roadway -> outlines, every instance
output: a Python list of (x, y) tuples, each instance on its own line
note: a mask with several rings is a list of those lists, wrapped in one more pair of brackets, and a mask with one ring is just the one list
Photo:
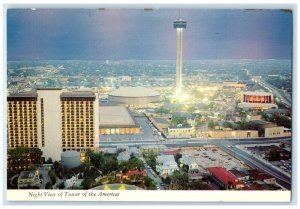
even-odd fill
[(135, 140), (113, 141), (104, 141), (100, 140), (100, 147), (116, 147), (120, 145), (134, 146), (155, 145), (163, 145), (172, 147), (172, 146), (176, 147), (183, 146), (200, 146), (217, 143), (217, 144), (224, 145), (224, 144), (231, 145), (236, 146), (234, 145), (245, 144), (263, 144), (278, 143), (282, 141), (291, 140), (290, 136), (285, 138), (255, 138), (233, 139), (161, 139), (155, 138), (157, 139), (141, 140)]

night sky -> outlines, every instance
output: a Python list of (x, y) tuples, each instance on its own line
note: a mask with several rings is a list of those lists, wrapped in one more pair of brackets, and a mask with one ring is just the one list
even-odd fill
[[(163, 9), (146, 11), (142, 9), (108, 9), (104, 10), (92, 9), (8, 9), (7, 14), (7, 38), (8, 60), (64, 59), (75, 60), (122, 60), (126, 59), (165, 60), (176, 60), (176, 33), (172, 23), (179, 15), (179, 9)], [(292, 41), (292, 13), (278, 10), (214, 10), (190, 9), (181, 11), (181, 17), (187, 21), (187, 28), (183, 34), (183, 59), (189, 60), (194, 59), (291, 59)]]

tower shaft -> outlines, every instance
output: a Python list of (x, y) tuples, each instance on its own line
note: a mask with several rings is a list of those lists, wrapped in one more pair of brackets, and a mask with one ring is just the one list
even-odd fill
[(182, 40), (183, 30), (182, 28), (178, 28), (176, 29), (177, 33), (177, 48), (176, 65), (176, 93), (177, 95), (181, 94), (182, 82)]

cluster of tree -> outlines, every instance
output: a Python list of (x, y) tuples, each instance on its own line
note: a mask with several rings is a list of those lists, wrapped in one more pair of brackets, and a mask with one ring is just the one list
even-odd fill
[(95, 169), (95, 168), (92, 168), (85, 170), (83, 176), (83, 180), (82, 185), (83, 189), (89, 189), (94, 186), (96, 182), (95, 183), (95, 178), (99, 177), (100, 173), (100, 172)]
[(178, 171), (175, 171), (173, 174), (165, 178), (164, 181), (166, 184), (170, 185), (169, 188), (173, 190), (203, 190), (207, 189), (207, 184), (201, 181), (202, 180), (197, 180), (189, 181), (189, 177), (187, 173), (182, 173)]
[(180, 162), (179, 161), (182, 156), (182, 154), (178, 153), (174, 155), (175, 162), (179, 165)]
[(239, 114), (242, 119), (246, 119), (248, 114), (248, 111), (245, 110), (241, 108), (237, 108), (236, 110)]
[(245, 119), (243, 119), (240, 121), (235, 123), (234, 129), (239, 130), (247, 130), (249, 125), (249, 121), (248, 123)]
[(230, 122), (226, 121), (224, 122), (223, 123), (223, 127), (225, 128), (229, 128), (233, 129), (234, 128), (234, 124)]
[(273, 161), (286, 160), (290, 159), (290, 153), (286, 152), (288, 151), (283, 151), (276, 149), (272, 149), (270, 150), (266, 153), (265, 158), (270, 161)]
[(171, 188), (174, 190), (186, 190), (187, 188), (188, 183), (189, 185), (189, 177), (187, 173), (180, 173), (179, 171), (175, 171), (173, 174), (173, 175), (170, 176), (171, 180)]
[(270, 122), (276, 123), (279, 126), (283, 126), (287, 128), (291, 128), (292, 124), (292, 123), (291, 119), (285, 116), (275, 115), (275, 114), (270, 116), (266, 114), (264, 114), (262, 115), (264, 119)]
[(131, 155), (129, 160), (127, 161), (121, 161), (119, 165), (119, 171), (120, 169), (123, 173), (127, 171), (134, 170), (140, 170), (140, 171), (144, 169), (144, 165), (142, 161), (133, 155)]
[[(124, 173), (131, 170), (140, 170), (140, 171), (144, 169), (144, 163), (139, 159), (133, 155), (131, 155), (129, 161), (121, 161), (119, 164), (115, 155), (105, 153), (101, 152), (96, 152), (89, 150), (86, 153), (86, 157), (83, 163), (83, 180), (82, 185), (83, 189), (88, 189), (94, 186), (104, 184), (108, 184), (113, 183), (120, 182), (120, 180), (116, 179), (115, 174), (117, 171), (121, 171)], [(151, 189), (155, 188), (155, 181), (154, 183), (147, 177), (140, 176), (132, 176), (129, 180), (123, 179), (121, 182), (131, 184), (136, 184), (147, 189)], [(146, 156), (150, 161), (154, 160), (154, 167), (155, 165), (155, 159), (156, 155), (152, 152), (146, 152), (144, 156)], [(95, 179), (101, 175), (104, 177), (99, 182), (95, 182)]]
[(233, 123), (227, 121), (223, 122), (223, 127), (226, 128), (230, 128), (236, 130), (248, 130), (249, 128), (249, 122), (244, 119), (241, 120), (241, 121)]
[(35, 168), (34, 164), (40, 164), (42, 161), (42, 156), (43, 152), (38, 148), (16, 147), (18, 148), (10, 149), (8, 151), (8, 165), (7, 165), (9, 170), (16, 170), (20, 171), (25, 170), (34, 170)]
[(48, 173), (49, 177), (50, 177), (51, 183), (53, 186), (56, 182), (56, 174), (54, 170), (50, 170)]
[(155, 190), (156, 188), (156, 182), (152, 179), (147, 176), (145, 177), (144, 178), (144, 184), (147, 190)]
[(63, 168), (62, 170), (62, 164), (60, 162), (56, 161), (54, 161), (53, 166), (56, 176), (61, 179), (62, 177), (62, 172)]
[(45, 162), (45, 164), (53, 164), (53, 161), (51, 157), (49, 157)]
[(188, 125), (186, 117), (181, 116), (177, 115), (173, 115), (171, 121), (171, 126), (178, 126), (179, 124), (184, 125), (182, 126)]
[(52, 184), (49, 182), (47, 182), (45, 186), (45, 189), (52, 189)]
[(96, 168), (100, 170), (105, 175), (114, 171), (118, 170), (118, 162), (116, 156), (111, 154), (100, 152), (91, 152), (89, 158), (92, 165)]
[(217, 126), (219, 126), (219, 123), (218, 122), (210, 121), (208, 123), (208, 128), (213, 129)]
[(156, 171), (156, 161), (157, 153), (152, 150), (147, 150), (145, 151), (144, 151), (142, 155), (143, 155), (143, 157), (148, 165), (155, 171)]
[(157, 109), (156, 112), (156, 113), (161, 114), (169, 114), (170, 112), (171, 111), (165, 108), (161, 107)]

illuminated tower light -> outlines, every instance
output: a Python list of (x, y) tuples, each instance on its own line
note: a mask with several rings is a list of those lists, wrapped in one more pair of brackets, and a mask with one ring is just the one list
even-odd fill
[(176, 66), (176, 94), (177, 96), (181, 94), (182, 90), (182, 43), (183, 29), (186, 29), (187, 23), (187, 22), (181, 19), (179, 19), (174, 21), (173, 26), (176, 30), (177, 36), (177, 47)]

